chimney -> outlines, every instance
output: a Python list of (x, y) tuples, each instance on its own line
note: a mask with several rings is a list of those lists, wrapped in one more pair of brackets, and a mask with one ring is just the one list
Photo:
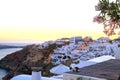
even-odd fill
[(41, 73), (42, 67), (32, 67), (32, 80), (42, 80), (41, 77)]
[(116, 44), (118, 45), (114, 47), (113, 50), (115, 54), (115, 59), (120, 59), (120, 44)]

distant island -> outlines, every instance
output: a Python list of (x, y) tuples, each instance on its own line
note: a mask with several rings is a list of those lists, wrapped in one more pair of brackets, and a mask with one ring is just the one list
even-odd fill
[(4, 49), (13, 48), (23, 48), (25, 46), (16, 46), (4, 45), (0, 45), (0, 49)]

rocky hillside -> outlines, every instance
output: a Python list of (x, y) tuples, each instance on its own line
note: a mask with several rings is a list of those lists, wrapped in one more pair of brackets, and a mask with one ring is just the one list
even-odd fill
[(51, 62), (51, 58), (50, 56), (53, 52), (54, 49), (58, 47), (60, 47), (63, 45), (59, 45), (59, 46), (55, 44), (53, 44), (43, 49), (40, 49), (39, 50), (38, 45), (33, 45), (35, 44), (31, 45), (25, 47), (21, 50), (11, 54), (7, 55), (7, 56), (0, 60), (0, 67), (3, 68), (10, 70), (10, 72), (2, 79), (5, 80), (10, 80), (10, 78), (16, 75), (21, 74), (31, 74), (32, 70), (31, 72), (31, 67), (43, 67), (42, 75), (45, 76), (49, 76), (53, 75), (49, 72), (49, 69), (53, 67), (54, 66)]

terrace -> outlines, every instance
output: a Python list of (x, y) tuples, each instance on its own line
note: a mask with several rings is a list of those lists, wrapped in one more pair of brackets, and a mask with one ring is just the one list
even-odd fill
[(120, 60), (118, 59), (110, 59), (112, 60), (105, 61), (100, 63), (85, 67), (79, 69), (81, 70), (78, 72), (70, 72), (64, 73), (64, 79), (62, 80), (120, 80)]

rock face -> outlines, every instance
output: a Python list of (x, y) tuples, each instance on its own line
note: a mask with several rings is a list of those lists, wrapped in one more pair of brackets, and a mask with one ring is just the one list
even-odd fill
[(49, 76), (53, 75), (49, 72), (49, 69), (53, 67), (53, 63), (52, 65), (50, 56), (53, 52), (54, 49), (58, 47), (58, 45), (54, 44), (51, 45), (43, 49), (39, 49), (38, 46), (39, 45), (33, 45), (35, 44), (31, 45), (25, 47), (21, 50), (14, 53), (8, 55), (2, 59), (0, 61), (0, 67), (3, 68), (10, 70), (10, 72), (2, 79), (5, 80), (11, 80), (9, 79), (16, 75), (21, 74), (31, 74), (32, 70), (31, 72), (31, 67), (43, 67), (42, 75), (45, 76)]

